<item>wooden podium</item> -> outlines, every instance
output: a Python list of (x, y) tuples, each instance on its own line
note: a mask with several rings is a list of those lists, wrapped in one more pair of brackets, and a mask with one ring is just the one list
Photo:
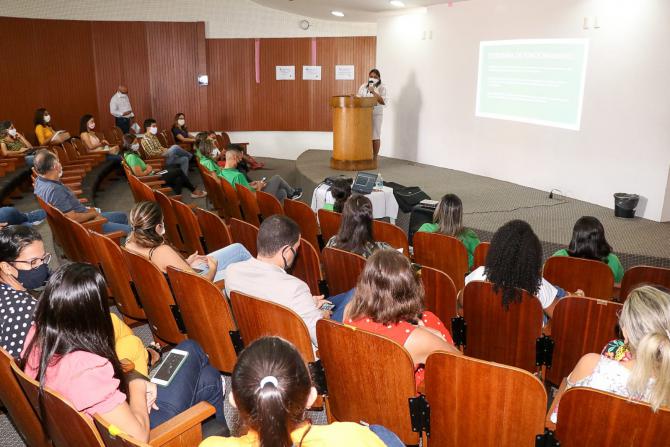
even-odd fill
[(373, 158), (372, 143), (372, 111), (377, 102), (376, 97), (366, 98), (351, 96), (333, 96), (330, 103), (333, 110), (333, 155), (330, 162), (330, 167), (334, 169), (354, 171), (376, 169), (377, 161)]

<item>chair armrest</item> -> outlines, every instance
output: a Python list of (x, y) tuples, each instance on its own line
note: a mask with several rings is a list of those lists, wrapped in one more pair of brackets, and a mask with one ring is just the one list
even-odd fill
[[(165, 422), (152, 430), (150, 433), (149, 445), (157, 447), (166, 444), (176, 438), (194, 429), (200, 432), (201, 428), (201, 423), (215, 413), (214, 407), (208, 403), (204, 402), (199, 403)], [(199, 438), (202, 438), (201, 432)]]
[(120, 246), (121, 244), (121, 239), (125, 238), (127, 236), (124, 232), (120, 231), (113, 231), (115, 232), (105, 233), (104, 235), (109, 238), (113, 240), (116, 244)]
[(103, 232), (102, 227), (104, 223), (107, 223), (107, 219), (101, 216), (99, 216), (94, 219), (86, 222), (81, 223), (85, 228), (96, 231), (97, 232), (103, 234)]
[(172, 193), (172, 189), (168, 187), (160, 187), (158, 188), (153, 188), (153, 189), (161, 192), (167, 195), (169, 195)]

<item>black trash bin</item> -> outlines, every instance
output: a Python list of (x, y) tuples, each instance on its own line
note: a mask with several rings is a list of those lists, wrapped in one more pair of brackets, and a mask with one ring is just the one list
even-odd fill
[(621, 193), (614, 193), (615, 209), (615, 216), (625, 218), (634, 218), (637, 205), (639, 201), (639, 195), (635, 194)]

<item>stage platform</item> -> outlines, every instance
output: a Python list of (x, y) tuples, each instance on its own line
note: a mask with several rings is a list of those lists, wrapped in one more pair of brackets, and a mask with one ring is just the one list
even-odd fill
[[(641, 218), (623, 219), (614, 217), (613, 210), (585, 202), (555, 195), (549, 200), (547, 192), (525, 187), (507, 182), (454, 170), (426, 165), (393, 158), (380, 157), (378, 169), (385, 181), (392, 181), (407, 186), (420, 186), (432, 199), (439, 200), (446, 192), (458, 194), (464, 205), (464, 224), (477, 232), (482, 240), (489, 240), (496, 229), (511, 219), (521, 219), (530, 223), (542, 242), (545, 258), (569, 243), (574, 222), (583, 215), (595, 216), (603, 223), (609, 243), (620, 258), (625, 268), (645, 264), (670, 268), (670, 223), (660, 223)], [(318, 150), (307, 150), (296, 161), (296, 181), (304, 190), (303, 201), (309, 203), (315, 187), (326, 177), (347, 172), (330, 169), (329, 162), (332, 151)], [(409, 216), (400, 213), (397, 224), (407, 231)]]

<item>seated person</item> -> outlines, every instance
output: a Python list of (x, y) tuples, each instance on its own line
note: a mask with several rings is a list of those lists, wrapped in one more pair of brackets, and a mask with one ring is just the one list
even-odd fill
[(130, 230), (126, 214), (121, 212), (101, 212), (92, 207), (88, 208), (81, 203), (72, 191), (59, 180), (63, 173), (62, 166), (55, 155), (47, 150), (42, 149), (36, 153), (34, 169), (38, 175), (35, 181), (34, 194), (47, 203), (61, 211), (67, 217), (81, 223), (96, 219), (99, 215), (107, 219), (102, 228), (105, 233), (120, 231), (128, 234)]
[[(155, 174), (153, 167), (145, 163), (142, 159), (139, 151), (140, 145), (135, 135), (129, 134), (125, 134), (123, 138), (124, 142), (122, 150), (122, 156), (128, 166), (136, 176), (147, 176)], [(191, 198), (201, 198), (207, 196), (206, 192), (196, 188), (191, 182), (189, 178), (181, 169), (173, 165), (165, 166), (164, 172), (160, 176), (167, 186), (171, 187), (175, 194), (180, 195), (184, 186), (191, 192)]]
[[(194, 147), (196, 150), (196, 155), (200, 161), (202, 155), (198, 149), (203, 147), (203, 141), (208, 140), (213, 144), (212, 152), (215, 148), (218, 151), (217, 156), (212, 158), (220, 168), (225, 168), (225, 156), (226, 148), (220, 148), (216, 136), (215, 132), (211, 131), (207, 132), (201, 132), (196, 135), (195, 140)], [(245, 160), (243, 160), (238, 163), (237, 169), (243, 173), (248, 182), (252, 183), (252, 181), (248, 174), (249, 168)]]
[(29, 225), (40, 225), (46, 218), (46, 213), (44, 210), (40, 209), (24, 213), (15, 208), (10, 206), (0, 207), (0, 224), (11, 225), (20, 225), (24, 224)]
[(90, 114), (86, 114), (81, 117), (80, 124), (80, 137), (86, 148), (89, 153), (106, 153), (109, 159), (121, 160), (118, 156), (117, 156), (120, 150), (118, 145), (110, 146), (110, 143), (105, 139), (100, 140), (94, 130), (96, 126), (94, 117)]
[(34, 120), (36, 137), (40, 145), (44, 146), (49, 145), (59, 145), (71, 138), (69, 132), (63, 130), (55, 131), (52, 126), (51, 117), (50, 113), (44, 108), (40, 108), (36, 110)]
[(584, 216), (575, 223), (571, 240), (568, 248), (557, 251), (551, 256), (567, 256), (599, 261), (606, 263), (612, 271), (615, 283), (620, 283), (624, 274), (624, 268), (616, 255), (612, 252), (612, 248), (606, 240), (604, 228), (602, 224), (597, 218), (590, 216)]
[(172, 165), (176, 165), (181, 168), (185, 175), (188, 175), (189, 162), (193, 155), (176, 144), (168, 148), (164, 148), (156, 136), (158, 129), (155, 119), (149, 118), (144, 121), (145, 133), (141, 141), (142, 147), (149, 158), (165, 157), (166, 161), (166, 166)]
[[(567, 388), (576, 387), (588, 387), (616, 394), (623, 397), (649, 403), (655, 413), (661, 407), (670, 408), (670, 294), (651, 286), (643, 286), (633, 290), (625, 301), (618, 321), (625, 340), (611, 341), (601, 354), (591, 353), (583, 356), (567, 378)], [(556, 414), (553, 410), (551, 419), (555, 422)], [(563, 389), (554, 400), (559, 401)]]
[(174, 139), (177, 144), (191, 144), (195, 142), (195, 138), (191, 137), (185, 124), (185, 115), (182, 113), (176, 113), (171, 131)]
[(28, 167), (32, 167), (34, 162), (33, 148), (29, 141), (21, 134), (16, 129), (11, 121), (2, 121), (0, 124), (0, 155), (3, 157), (16, 157), (23, 156)]
[[(512, 302), (521, 300), (521, 294), (520, 290), (524, 290), (539, 300), (546, 315), (551, 318), (556, 302), (566, 294), (564, 290), (550, 283), (542, 277), (542, 248), (539, 239), (533, 231), (529, 224), (521, 220), (512, 220), (498, 229), (492, 239), (485, 265), (477, 268), (465, 277), (465, 284), (474, 281), (488, 281), (492, 283), (495, 292), (502, 290), (502, 305), (506, 307)], [(462, 298), (459, 293), (459, 300), (462, 304)]]
[[(282, 215), (273, 215), (263, 221), (260, 226), (257, 241), (258, 257), (231, 265), (228, 269), (226, 279), (226, 293), (229, 297), (231, 291), (238, 291), (245, 294), (280, 304), (289, 308), (298, 314), (303, 320), (308, 328), (313, 345), (317, 346), (316, 333), (316, 322), (320, 319), (332, 316), (333, 320), (342, 322), (344, 308), (351, 298), (353, 291), (348, 291), (325, 300), (323, 295), (313, 296), (305, 282), (287, 273), (294, 263), (300, 244), (300, 227), (291, 219)], [(331, 311), (319, 309), (328, 302), (336, 305)]]
[(342, 212), (342, 219), (338, 233), (330, 238), (327, 242), (326, 246), (336, 248), (354, 253), (362, 256), (368, 259), (377, 249), (394, 249), (390, 245), (385, 242), (379, 242), (374, 240), (372, 233), (372, 223), (373, 219), (372, 204), (369, 198), (358, 194), (353, 194), (345, 202)]
[[(318, 446), (323, 447), (350, 446), (365, 447), (404, 446), (393, 433), (381, 426), (365, 426), (352, 422), (337, 422), (327, 425), (313, 425), (306, 416), (306, 412), (317, 398), (317, 392), (312, 383), (309, 371), (300, 354), (291, 343), (278, 337), (263, 337), (253, 342), (240, 354), (232, 375), (232, 388), (229, 401), (239, 412), (244, 426), (249, 428), (249, 432), (238, 438), (209, 437), (201, 443), (199, 447), (272, 446)], [(380, 437), (388, 441), (383, 442)]]
[(225, 279), (225, 269), (231, 264), (251, 259), (251, 255), (243, 245), (235, 243), (204, 256), (194, 253), (185, 260), (179, 253), (166, 242), (164, 236), (165, 232), (163, 214), (157, 202), (139, 202), (130, 210), (130, 222), (132, 230), (125, 244), (125, 248), (144, 257), (150, 261), (165, 274), (169, 265), (190, 272), (197, 272), (211, 281), (215, 282)]
[(332, 199), (332, 203), (327, 203), (331, 200), (326, 196), (326, 203), (324, 203), (323, 209), (340, 213), (342, 213), (345, 201), (352, 195), (351, 185), (351, 181), (346, 179), (336, 179), (328, 190)]
[(273, 195), (281, 202), (284, 198), (288, 198), (296, 200), (302, 196), (302, 189), (298, 188), (293, 188), (283, 179), (279, 176), (275, 175), (266, 182), (262, 181), (258, 181), (248, 182), (245, 176), (237, 169), (237, 165), (242, 158), (242, 153), (238, 150), (234, 148), (228, 148), (225, 155), (226, 163), (224, 168), (220, 168), (214, 161), (218, 156), (219, 152), (209, 140), (204, 140), (198, 149), (200, 156), (199, 160), (202, 166), (211, 171), (216, 173), (219, 177), (225, 178), (235, 189), (239, 184), (254, 191), (258, 189)]
[(446, 194), (442, 198), (434, 212), (433, 223), (425, 223), (417, 230), (426, 232), (437, 233), (455, 237), (461, 241), (467, 250), (469, 270), (474, 265), (474, 252), (476, 247), (480, 241), (476, 233), (472, 230), (463, 226), (462, 222), (463, 210), (461, 198), (454, 194)]
[(347, 324), (390, 338), (407, 349), (415, 365), (415, 377), (418, 387), (424, 382), (424, 365), (429, 354), (436, 351), (446, 351), (451, 353), (460, 354), (445, 324), (433, 313), (425, 310), (423, 284), (413, 271), (410, 261), (396, 250), (377, 250), (368, 260), (356, 287), (354, 296), (345, 311), (345, 320)]
[(98, 414), (121, 431), (143, 442), (148, 441), (150, 430), (201, 401), (206, 401), (216, 408), (216, 419), (221, 425), (225, 425), (223, 410), (223, 387), (220, 373), (208, 363), (206, 355), (194, 341), (187, 340), (174, 347), (185, 351), (189, 354), (169, 385), (158, 387), (136, 372), (124, 373), (115, 351), (113, 325), (108, 309), (108, 299), (104, 277), (90, 264), (74, 263), (64, 265), (51, 276), (37, 307), (34, 324), (30, 329), (23, 349), (21, 366), (28, 376), (39, 381), (41, 387), (47, 387), (60, 394), (78, 410), (88, 417)]

